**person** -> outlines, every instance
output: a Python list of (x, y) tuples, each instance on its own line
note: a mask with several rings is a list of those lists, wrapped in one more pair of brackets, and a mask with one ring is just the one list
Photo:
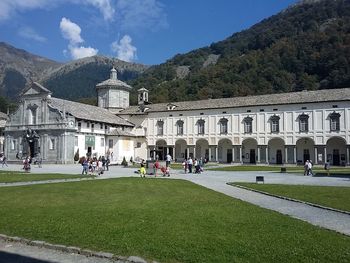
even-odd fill
[(30, 172), (31, 167), (30, 164), (31, 162), (30, 157), (26, 157), (23, 161), (23, 168), (25, 171), (26, 172)]
[(313, 164), (312, 166), (312, 161), (310, 160), (308, 164), (308, 174), (309, 176), (313, 176), (313, 171), (312, 170)]
[(195, 172), (196, 174), (200, 174), (201, 172), (201, 170), (199, 162), (196, 158), (194, 162)]
[(166, 167), (169, 167), (172, 160), (172, 158), (170, 154), (168, 153), (166, 156)]
[(6, 167), (8, 167), (7, 160), (6, 156), (4, 154), (2, 157), (2, 166), (3, 168), (6, 164)]
[(185, 158), (182, 164), (182, 165), (184, 169), (185, 175), (187, 172), (188, 166), (188, 162), (186, 158)]
[(325, 164), (324, 168), (326, 171), (327, 172), (327, 176), (330, 176), (330, 163), (328, 159)]
[(189, 157), (188, 162), (188, 169), (189, 173), (192, 173), (192, 169), (193, 161), (191, 157)]
[(85, 158), (84, 158), (82, 162), (82, 168), (83, 166), (82, 174), (86, 174), (86, 175), (88, 174), (89, 164), (88, 160)]
[(157, 172), (160, 167), (160, 165), (159, 160), (155, 160), (157, 161), (154, 163), (154, 172), (155, 178), (157, 176)]
[(102, 166), (104, 171), (106, 170), (106, 160), (105, 156), (102, 156), (102, 160), (101, 158), (102, 162)]
[(143, 162), (141, 162), (140, 175), (141, 179), (143, 176), (145, 179), (146, 175), (146, 171), (145, 166)]
[(109, 171), (109, 168), (110, 160), (109, 156), (107, 156), (106, 163), (106, 170)]
[(308, 175), (309, 165), (309, 160), (306, 160), (305, 164), (304, 165), (304, 176), (307, 176)]

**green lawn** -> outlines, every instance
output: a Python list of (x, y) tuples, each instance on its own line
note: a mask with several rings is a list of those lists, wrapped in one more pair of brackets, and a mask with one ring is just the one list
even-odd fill
[(350, 211), (350, 187), (343, 187), (321, 186), (292, 185), (261, 184), (251, 183), (233, 183), (239, 185), (240, 185), (262, 191), (292, 198), (309, 202), (326, 206), (347, 211)]
[[(245, 165), (237, 165), (235, 166), (229, 166), (221, 167), (209, 168), (209, 170), (222, 171), (265, 171), (280, 172), (282, 166), (267, 166)], [(338, 167), (332, 167), (330, 171), (331, 175), (334, 174), (342, 174), (346, 175), (346, 174), (350, 175), (350, 168)], [(287, 171), (287, 172), (304, 174), (304, 168), (301, 166), (287, 166), (285, 167)], [(315, 167), (313, 170), (314, 173), (321, 173), (323, 174), (327, 172), (322, 168), (324, 167)]]
[(90, 176), (77, 175), (53, 174), (36, 174), (20, 172), (5, 171), (1, 171), (0, 174), (0, 183), (10, 183), (17, 182), (38, 181), (47, 180), (60, 179), (64, 179), (81, 178), (92, 177)]
[(350, 237), (316, 227), (309, 224), (232, 198), (186, 181), (176, 180), (129, 178), (116, 179), (58, 184), (35, 185), (0, 189), (0, 233), (56, 243), (81, 247), (99, 251), (109, 251), (123, 256), (136, 255), (149, 259), (164, 262), (287, 262), (350, 262)]

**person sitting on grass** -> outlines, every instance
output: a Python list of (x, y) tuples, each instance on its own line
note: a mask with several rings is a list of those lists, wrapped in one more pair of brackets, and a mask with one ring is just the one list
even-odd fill
[(146, 171), (145, 167), (143, 163), (141, 163), (140, 174), (141, 179), (143, 176), (145, 179), (146, 175)]

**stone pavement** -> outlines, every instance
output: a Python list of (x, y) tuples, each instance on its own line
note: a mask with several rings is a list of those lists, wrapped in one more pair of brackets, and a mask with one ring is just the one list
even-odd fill
[[(261, 207), (276, 211), (283, 214), (305, 221), (317, 226), (336, 231), (343, 234), (350, 236), (350, 215), (311, 206), (306, 204), (285, 200), (232, 186), (227, 185), (227, 182), (255, 182), (256, 175), (262, 175), (265, 179), (265, 183), (284, 184), (318, 185), (323, 186), (341, 186), (350, 187), (350, 178), (320, 177), (309, 177), (296, 174), (286, 174), (267, 172), (234, 172), (206, 171), (201, 174), (185, 174), (181, 171), (177, 171), (173, 170), (170, 179), (181, 179), (190, 181), (197, 184), (224, 194)], [(42, 168), (33, 167), (32, 173), (56, 173), (77, 174), (81, 173), (81, 165), (46, 165)], [(112, 166), (109, 171), (104, 173), (104, 175), (97, 178), (97, 180), (102, 179), (125, 177), (139, 177), (134, 172), (136, 168), (125, 168), (117, 166)], [(19, 170), (22, 168), (18, 165), (11, 165), (7, 168), (2, 168), (2, 170)], [(31, 184), (43, 183), (41, 182), (32, 182)], [(59, 182), (59, 180), (53, 180), (53, 182)]]

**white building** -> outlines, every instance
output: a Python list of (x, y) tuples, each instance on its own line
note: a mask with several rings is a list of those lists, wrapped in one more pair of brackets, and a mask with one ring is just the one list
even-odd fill
[(114, 162), (120, 163), (124, 156), (128, 160), (138, 158), (149, 159), (158, 155), (162, 160), (168, 152), (178, 162), (190, 156), (197, 158), (203, 157), (211, 161), (229, 163), (300, 164), (309, 159), (313, 160), (314, 164), (322, 164), (328, 159), (332, 165), (350, 165), (350, 88), (312, 91), (206, 100), (153, 104), (148, 101), (148, 91), (144, 88), (139, 90), (138, 105), (129, 107), (129, 94), (131, 87), (117, 79), (117, 71), (112, 68), (110, 79), (96, 85), (99, 107), (53, 98), (50, 91), (36, 83), (22, 93), (22, 101), (17, 111), (11, 115), (5, 129), (5, 154), (12, 160), (18, 151), (33, 152), (23, 141), (23, 133), (29, 128), (36, 131), (40, 138), (40, 154), (49, 162), (70, 163), (78, 149), (81, 156), (87, 153), (98, 156), (109, 155)]

